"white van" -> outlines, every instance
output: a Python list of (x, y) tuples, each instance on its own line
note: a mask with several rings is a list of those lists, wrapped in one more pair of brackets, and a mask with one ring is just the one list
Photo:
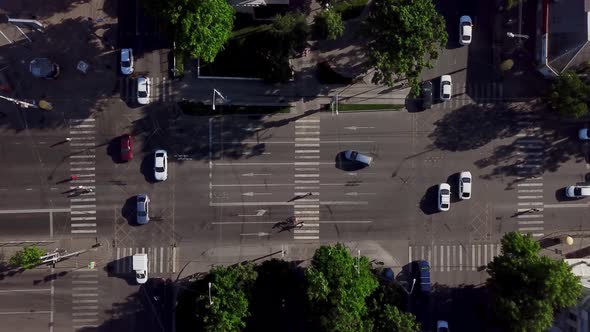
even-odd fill
[(148, 278), (148, 257), (146, 253), (133, 254), (133, 269), (135, 273), (137, 283), (142, 284), (146, 283)]

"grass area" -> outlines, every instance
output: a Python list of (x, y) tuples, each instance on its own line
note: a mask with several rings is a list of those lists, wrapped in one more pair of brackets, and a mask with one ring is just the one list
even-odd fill
[(369, 0), (346, 0), (339, 2), (334, 5), (334, 10), (340, 13), (343, 20), (346, 20), (358, 17), (362, 12), (364, 8), (367, 4)]
[(290, 112), (290, 106), (251, 106), (229, 105), (216, 105), (216, 110), (212, 111), (212, 106), (199, 102), (192, 102), (185, 101), (177, 103), (184, 114), (195, 116), (204, 116), (238, 114), (263, 114), (286, 113)]
[[(405, 105), (395, 104), (353, 104), (339, 103), (338, 108), (339, 112), (354, 111), (367, 111), (382, 110), (395, 111), (400, 110), (405, 108)], [(326, 110), (330, 110), (330, 104), (325, 105)]]

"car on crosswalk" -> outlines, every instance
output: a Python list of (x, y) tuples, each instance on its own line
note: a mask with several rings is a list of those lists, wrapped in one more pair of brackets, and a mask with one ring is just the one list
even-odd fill
[(147, 105), (150, 101), (150, 97), (151, 83), (150, 79), (144, 76), (141, 76), (137, 78), (137, 102), (142, 105)]
[(449, 211), (450, 207), (450, 203), (451, 189), (449, 184), (445, 183), (440, 183), (438, 189), (438, 210), (441, 211)]
[(472, 176), (470, 172), (468, 171), (464, 171), (460, 173), (459, 178), (459, 198), (465, 200), (470, 199), (471, 197), (472, 185)]
[(427, 294), (431, 292), (430, 268), (429, 262), (424, 260), (420, 260), (415, 262), (415, 266), (416, 270), (414, 273), (415, 278), (419, 284), (419, 289), (422, 294)]
[(122, 74), (124, 75), (128, 75), (132, 74), (134, 70), (133, 51), (131, 48), (122, 48), (120, 52), (120, 69)]
[(440, 99), (444, 101), (447, 101), (451, 99), (452, 95), (452, 79), (450, 75), (443, 75), (442, 77), (441, 75), (440, 86)]
[(167, 178), (167, 152), (164, 150), (156, 150), (154, 156), (154, 178), (158, 181), (165, 181)]
[(572, 198), (589, 197), (590, 195), (590, 186), (581, 186), (576, 185), (572, 186), (569, 186), (565, 188), (565, 193), (567, 197)]
[(459, 41), (461, 45), (468, 45), (470, 44), (472, 40), (473, 24), (471, 19), (470, 16), (465, 15), (460, 17), (460, 39)]

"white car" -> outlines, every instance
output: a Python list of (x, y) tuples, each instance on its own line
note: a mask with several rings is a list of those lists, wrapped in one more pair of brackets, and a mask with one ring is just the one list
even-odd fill
[(472, 39), (472, 30), (473, 26), (472, 21), (470, 17), (465, 15), (460, 17), (460, 39), (459, 41), (461, 45), (468, 45), (471, 43)]
[(438, 321), (437, 322), (437, 327), (436, 331), (439, 332), (448, 332), (449, 330), (449, 326), (447, 321), (440, 320)]
[(470, 172), (468, 171), (464, 171), (460, 173), (459, 180), (459, 197), (462, 199), (466, 200), (471, 198), (472, 186), (472, 176)]
[(373, 158), (369, 156), (360, 153), (356, 151), (351, 150), (347, 150), (344, 154), (347, 159), (352, 161), (356, 161), (366, 165), (369, 166), (371, 163)]
[(587, 128), (583, 128), (579, 130), (578, 135), (579, 139), (582, 140), (590, 140), (589, 133), (589, 129)]
[(133, 52), (131, 48), (122, 48), (120, 54), (120, 69), (122, 74), (125, 75), (129, 75), (133, 73), (134, 69)]
[(440, 183), (438, 189), (438, 207), (439, 211), (448, 211), (450, 208), (450, 198), (451, 196), (450, 185), (446, 183)]
[(167, 178), (167, 152), (164, 150), (156, 150), (158, 151), (155, 151), (154, 178), (158, 181), (165, 181)]
[(149, 104), (150, 98), (150, 86), (151, 84), (150, 79), (143, 76), (139, 76), (137, 80), (137, 102), (140, 104), (145, 105)]
[(567, 197), (573, 198), (586, 197), (590, 196), (590, 186), (569, 186), (565, 188), (565, 193)]
[(441, 100), (446, 101), (450, 100), (452, 95), (452, 80), (450, 75), (443, 75), (442, 77), (441, 75), (440, 90), (440, 96)]

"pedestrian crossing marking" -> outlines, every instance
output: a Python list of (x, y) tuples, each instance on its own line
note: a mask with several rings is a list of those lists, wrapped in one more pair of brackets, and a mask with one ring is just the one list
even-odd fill
[(465, 271), (477, 271), (479, 267), (486, 265), (493, 260), (493, 258), (499, 255), (501, 251), (501, 246), (496, 243), (479, 244), (459, 245), (455, 244), (439, 245), (410, 245), (408, 250), (409, 262), (420, 260), (427, 260), (430, 264), (432, 270), (440, 272)]

